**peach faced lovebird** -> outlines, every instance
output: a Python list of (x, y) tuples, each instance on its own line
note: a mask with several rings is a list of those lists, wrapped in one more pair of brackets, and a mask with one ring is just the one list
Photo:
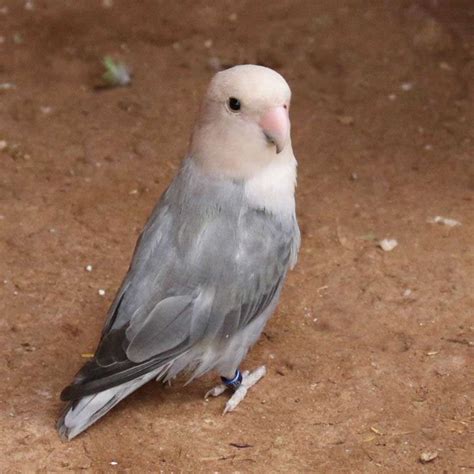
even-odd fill
[(296, 162), (291, 145), (289, 111), (291, 93), (288, 85), (280, 74), (268, 68), (252, 65), (240, 65), (217, 73), (212, 80), (205, 96), (186, 156), (176, 176), (155, 207), (138, 241), (130, 267), (112, 303), (94, 357), (83, 366), (70, 385), (63, 390), (61, 398), (68, 402), (58, 422), (58, 431), (63, 438), (72, 439), (99, 419), (124, 398), (151, 380), (169, 381), (184, 371), (192, 379), (213, 370), (221, 376), (222, 383), (205, 394), (218, 396), (228, 388), (234, 391), (224, 411), (232, 411), (245, 396), (248, 389), (266, 373), (264, 365), (252, 372), (240, 372), (239, 367), (248, 350), (257, 340), (277, 304), (288, 270), (295, 265), (300, 242), (300, 234), (295, 214)]

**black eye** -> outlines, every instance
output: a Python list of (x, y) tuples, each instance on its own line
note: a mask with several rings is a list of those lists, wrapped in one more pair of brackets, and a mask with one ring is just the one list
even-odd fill
[(241, 103), (240, 102), (237, 98), (233, 97), (231, 97), (230, 99), (229, 97), (228, 103), (231, 110), (235, 111), (239, 111), (241, 107)]

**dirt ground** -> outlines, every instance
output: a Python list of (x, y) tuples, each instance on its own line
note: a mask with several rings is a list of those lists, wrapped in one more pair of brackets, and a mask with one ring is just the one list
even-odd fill
[[(0, 0), (0, 426), (0, 472), (422, 472), (474, 472), (473, 396), (474, 304), (474, 4), (471, 0), (383, 1), (358, 0), (244, 1), (106, 1)], [(298, 212), (303, 241), (298, 265), (289, 277), (278, 311), (244, 365), (249, 368), (265, 363), (270, 372), (233, 414), (221, 416), (225, 399), (203, 400), (203, 395), (217, 380), (208, 375), (188, 386), (148, 384), (72, 443), (60, 442), (54, 426), (62, 405), (58, 395), (94, 348), (108, 307), (126, 269), (138, 234), (152, 208), (174, 174), (184, 154), (200, 98), (215, 68), (245, 62), (259, 63), (276, 68), (287, 78), (293, 90), (292, 123), (294, 148), (299, 161)], [(96, 91), (101, 58), (108, 53), (128, 63), (135, 73), (130, 87)], [(386, 253), (376, 245), (383, 238), (397, 239), (398, 247)], [(431, 221), (439, 215), (462, 223), (452, 227)], [(423, 465), (422, 453), (436, 457)]]

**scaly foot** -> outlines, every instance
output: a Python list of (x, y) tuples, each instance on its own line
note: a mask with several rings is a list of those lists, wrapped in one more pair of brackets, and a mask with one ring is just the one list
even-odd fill
[(245, 397), (248, 390), (260, 380), (266, 373), (266, 366), (261, 366), (251, 372), (245, 371), (241, 374), (242, 378), (240, 384), (236, 386), (235, 381), (239, 379), (240, 372), (238, 371), (233, 379), (226, 381), (226, 383), (221, 384), (208, 391), (205, 395), (205, 399), (207, 399), (211, 396), (216, 397), (222, 394), (229, 388), (234, 389), (234, 393), (227, 402), (223, 414), (233, 411)]

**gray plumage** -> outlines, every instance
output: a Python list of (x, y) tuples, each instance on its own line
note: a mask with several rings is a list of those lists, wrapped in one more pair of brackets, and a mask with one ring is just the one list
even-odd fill
[[(187, 160), (153, 212), (138, 242), (130, 268), (110, 310), (95, 357), (83, 367), (72, 384), (63, 391), (62, 399), (71, 401), (58, 425), (61, 434), (68, 438), (75, 436), (105, 413), (129, 393), (153, 378), (170, 379), (182, 371), (192, 372), (192, 379), (216, 368), (220, 374), (232, 376), (249, 349), (257, 340), (267, 320), (275, 308), (287, 271), (295, 264), (299, 243), (299, 232), (295, 216), (273, 215), (265, 209), (252, 207), (246, 199), (242, 182), (212, 178), (201, 172), (192, 160)], [(80, 406), (76, 417), (72, 416), (78, 399), (106, 390), (111, 391), (91, 412)]]
[(289, 111), (291, 92), (284, 78), (274, 71), (260, 66), (242, 65), (215, 74), (206, 94), (190, 145), (190, 150), (177, 175), (158, 203), (139, 238), (129, 270), (111, 306), (94, 358), (83, 366), (71, 384), (62, 391), (61, 398), (69, 402), (58, 422), (58, 430), (62, 437), (71, 439), (83, 431), (140, 386), (154, 379), (167, 381), (186, 371), (192, 379), (212, 370), (227, 378), (232, 378), (249, 349), (257, 340), (277, 303), (287, 272), (296, 262), (300, 236), (295, 215), (294, 191), (296, 176), (296, 162), (291, 145)]

